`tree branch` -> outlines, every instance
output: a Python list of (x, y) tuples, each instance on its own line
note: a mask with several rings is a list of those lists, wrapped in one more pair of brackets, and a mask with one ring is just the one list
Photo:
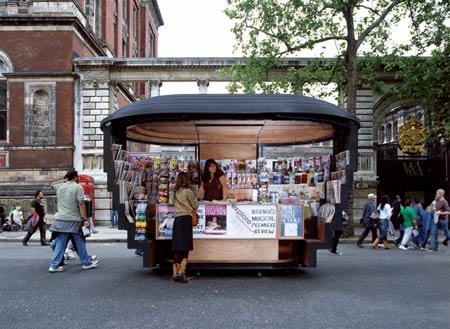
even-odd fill
[(362, 32), (357, 41), (357, 46), (356, 44), (357, 49), (358, 49), (367, 36), (378, 26), (379, 26), (390, 12), (397, 6), (402, 3), (406, 1), (407, 0), (395, 0), (387, 7), (384, 10), (378, 18)]
[(370, 7), (360, 4), (361, 5), (355, 5), (356, 8), (363, 8), (368, 10), (376, 14), (376, 15), (380, 15), (379, 11), (376, 10)]
[(303, 43), (294, 47), (290, 47), (284, 51), (279, 54), (279, 56), (281, 56), (287, 53), (300, 50), (305, 48), (307, 45), (312, 44), (317, 44), (322, 43), (327, 41), (336, 40), (347, 40), (347, 37), (343, 36), (328, 36), (330, 37), (326, 37), (315, 40), (308, 42)]

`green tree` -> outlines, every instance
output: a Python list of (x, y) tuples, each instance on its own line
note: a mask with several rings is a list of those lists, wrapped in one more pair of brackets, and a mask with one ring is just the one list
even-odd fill
[[(404, 17), (419, 14), (419, 26), (423, 28), (424, 17), (430, 17), (430, 12), (440, 13), (433, 7), (449, 1), (435, 0), (377, 0), (373, 1), (343, 0), (227, 0), (228, 6), (226, 13), (235, 24), (232, 30), (237, 40), (236, 48), (240, 48), (247, 61), (247, 66), (233, 66), (232, 71), (234, 81), (229, 88), (232, 93), (242, 88), (246, 93), (258, 90), (265, 92), (275, 92), (282, 91), (295, 92), (304, 86), (319, 82), (325, 84), (333, 82), (344, 90), (347, 101), (347, 109), (354, 113), (356, 109), (356, 96), (358, 84), (358, 55), (369, 53), (387, 53), (394, 50), (388, 46), (391, 31)], [(335, 43), (337, 54), (336, 60), (324, 63), (319, 61), (301, 70), (292, 70), (282, 79), (271, 79), (270, 84), (266, 81), (268, 70), (279, 63), (279, 60), (285, 57), (298, 55), (299, 51), (329, 46), (331, 41)], [(410, 46), (396, 48), (403, 51), (410, 50)], [(419, 12), (426, 9), (424, 13)]]
[(425, 114), (427, 130), (428, 130), (427, 139), (432, 142), (445, 142), (448, 146), (450, 143), (450, 43), (443, 49), (437, 49), (433, 51), (431, 56), (426, 58), (420, 57), (412, 57), (401, 59), (397, 64), (399, 72), (399, 76), (402, 80), (402, 84), (390, 91), (400, 96), (416, 98), (420, 100)]

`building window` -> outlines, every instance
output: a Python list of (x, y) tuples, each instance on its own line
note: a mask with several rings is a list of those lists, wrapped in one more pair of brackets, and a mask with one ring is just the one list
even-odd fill
[(149, 29), (149, 57), (155, 57), (155, 37), (150, 27)]
[(392, 141), (392, 125), (390, 122), (388, 125), (387, 123), (386, 133), (387, 141), (388, 143)]
[(137, 35), (138, 17), (138, 11), (136, 7), (134, 5), (133, 7), (133, 29), (132, 34), (135, 41), (137, 40)]
[(380, 126), (379, 131), (378, 140), (380, 144), (383, 144), (385, 141), (385, 128), (384, 126)]
[(7, 117), (8, 113), (7, 108), (7, 81), (3, 73), (7, 73), (9, 71), (7, 65), (0, 59), (0, 142), (6, 142), (7, 140), (8, 119)]
[(123, 21), (124, 25), (127, 25), (128, 21), (128, 0), (122, 0), (122, 13)]
[(398, 121), (394, 121), (393, 126), (393, 139), (396, 140), (397, 140), (398, 130)]
[(122, 39), (122, 57), (127, 57), (128, 51), (127, 47), (128, 47), (127, 41), (126, 39)]

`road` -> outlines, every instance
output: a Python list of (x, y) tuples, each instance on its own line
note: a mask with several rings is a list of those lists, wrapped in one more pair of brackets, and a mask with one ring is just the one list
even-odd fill
[(106, 244), (98, 243), (88, 244), (88, 250), (99, 257), (101, 262), (99, 268), (87, 271), (82, 270), (78, 260), (70, 260), (65, 272), (52, 274), (47, 272), (51, 252), (49, 248), (34, 244), (24, 248), (18, 243), (2, 242), (0, 246), (0, 275), (1, 279), (0, 298), (2, 306), (0, 328), (97, 328), (306, 328), (409, 328), (450, 328), (450, 248), (442, 248), (436, 253), (413, 251), (360, 249), (353, 245), (342, 245), (343, 256), (332, 256), (320, 250), (317, 269), (304, 269), (292, 272), (265, 273), (259, 278), (255, 272), (208, 272), (195, 277), (186, 285), (172, 282), (169, 274), (142, 268), (142, 259), (121, 243)]

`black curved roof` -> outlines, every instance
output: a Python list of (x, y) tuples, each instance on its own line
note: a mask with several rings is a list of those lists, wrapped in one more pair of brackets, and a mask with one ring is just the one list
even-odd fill
[(269, 119), (308, 120), (333, 124), (354, 124), (359, 126), (359, 119), (349, 112), (325, 101), (309, 97), (285, 94), (180, 94), (154, 97), (132, 103), (118, 110), (103, 120), (101, 124), (102, 129), (108, 123), (116, 127), (126, 127), (140, 123), (171, 120), (185, 120), (238, 119)]

